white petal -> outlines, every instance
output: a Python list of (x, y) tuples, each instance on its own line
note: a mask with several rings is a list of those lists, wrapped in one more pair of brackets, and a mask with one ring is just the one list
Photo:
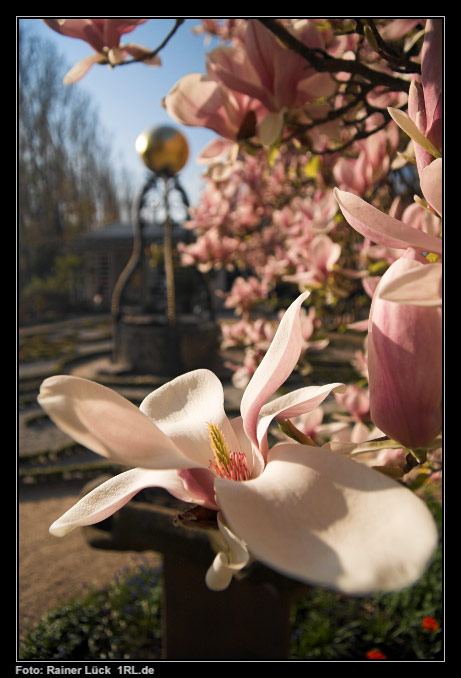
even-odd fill
[(104, 457), (108, 458), (128, 466), (137, 466), (145, 468), (190, 468), (190, 462), (175, 446), (171, 440), (161, 431), (133, 404), (115, 391), (90, 380), (64, 375), (47, 378), (41, 385), (38, 401), (55, 424), (76, 441)]
[(298, 389), (273, 400), (262, 407), (260, 413), (260, 418), (258, 424), (258, 440), (265, 453), (267, 453), (267, 449), (265, 441), (265, 437), (270, 424), (274, 418), (285, 419), (290, 419), (309, 412), (317, 407), (332, 392), (344, 393), (347, 387), (343, 384), (339, 383), (333, 383), (321, 386), (310, 386)]
[(217, 501), (231, 530), (246, 542), (251, 555), (286, 575), (311, 584), (326, 586), (348, 594), (366, 594), (374, 592), (398, 590), (414, 583), (424, 571), (437, 543), (437, 531), (432, 516), (423, 502), (407, 488), (364, 465), (330, 451), (296, 444), (280, 444), (270, 451), (268, 464), (260, 477), (246, 482), (233, 482), (218, 478), (215, 482)]
[(241, 410), (245, 431), (252, 442), (257, 446), (257, 420), (261, 408), (287, 378), (291, 373), (299, 359), (303, 346), (304, 340), (302, 334), (299, 312), (302, 304), (310, 293), (306, 292), (298, 297), (285, 312), (269, 348), (260, 364), (253, 375), (242, 397)]
[(209, 460), (213, 457), (208, 430), (208, 422), (216, 425), (222, 432), (229, 448), (234, 451), (239, 452), (238, 442), (224, 410), (224, 395), (221, 382), (213, 372), (205, 369), (200, 369), (181, 375), (148, 395), (140, 405), (140, 410), (152, 420), (175, 444), (194, 465), (208, 467)]
[(162, 487), (181, 500), (184, 501), (195, 502), (195, 497), (185, 489), (183, 484), (176, 471), (160, 471), (135, 468), (120, 474), (103, 483), (84, 496), (72, 507), (50, 526), (49, 531), (55, 536), (62, 537), (77, 527), (97, 523), (112, 515), (129, 501), (133, 496), (146, 487)]
[(246, 546), (228, 527), (225, 523), (221, 514), (219, 512), (217, 517), (220, 534), (222, 538), (222, 546), (224, 550), (220, 550), (217, 554), (212, 564), (206, 574), (205, 580), (208, 587), (212, 590), (218, 591), (226, 589), (231, 582), (233, 576), (249, 563), (250, 557)]

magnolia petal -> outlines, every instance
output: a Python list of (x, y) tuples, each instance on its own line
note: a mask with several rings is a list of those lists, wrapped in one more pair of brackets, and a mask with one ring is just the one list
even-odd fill
[(100, 384), (82, 378), (64, 375), (49, 377), (41, 384), (38, 402), (57, 426), (76, 441), (104, 457), (129, 466), (140, 466), (144, 468), (188, 468), (190, 463), (162, 431), (157, 428), (136, 406), (116, 392)]
[(388, 107), (388, 111), (391, 117), (404, 132), (415, 142), (436, 158), (440, 158), (441, 154), (438, 150), (425, 135), (421, 132), (417, 126), (405, 112), (396, 108)]
[(442, 265), (438, 263), (424, 265), (422, 263), (420, 267), (404, 272), (398, 276), (393, 278), (379, 286), (379, 298), (390, 301), (394, 301), (403, 304), (422, 306), (440, 306), (442, 303)]
[(241, 412), (245, 431), (252, 442), (258, 446), (257, 433), (257, 422), (260, 409), (280, 386), (288, 378), (299, 359), (303, 346), (303, 339), (299, 314), (302, 303), (309, 296), (309, 292), (304, 292), (292, 303), (283, 316), (278, 328), (269, 348), (260, 364), (254, 373), (242, 397), (241, 404)]
[(112, 515), (127, 503), (133, 496), (146, 487), (161, 487), (180, 500), (195, 503), (196, 499), (194, 495), (185, 488), (183, 483), (176, 471), (150, 470), (135, 468), (120, 474), (103, 483), (84, 496), (72, 507), (51, 525), (49, 530), (52, 535), (61, 537), (78, 527), (97, 523)]
[(250, 557), (246, 546), (228, 527), (224, 522), (222, 515), (218, 513), (217, 518), (220, 534), (222, 538), (222, 545), (224, 550), (219, 551), (206, 574), (205, 580), (208, 587), (212, 590), (218, 591), (226, 589), (231, 582), (233, 576), (249, 563)]
[(351, 226), (365, 237), (381, 245), (403, 249), (410, 247), (426, 252), (433, 252), (437, 254), (442, 254), (442, 243), (440, 239), (410, 226), (385, 214), (356, 195), (334, 188), (334, 195), (345, 218)]
[(422, 192), (427, 201), (434, 210), (442, 217), (442, 194), (443, 190), (442, 171), (442, 159), (439, 158), (427, 165), (422, 171), (420, 177), (420, 183)]
[(428, 18), (426, 22), (424, 40), (421, 55), (421, 74), (428, 128), (432, 126), (437, 109), (442, 99), (443, 67), (444, 45), (443, 19)]
[(258, 440), (264, 455), (266, 455), (268, 450), (266, 434), (270, 424), (274, 418), (283, 419), (290, 419), (307, 413), (318, 407), (331, 392), (344, 393), (347, 389), (346, 385), (339, 383), (334, 383), (321, 386), (310, 386), (298, 389), (273, 400), (262, 407), (260, 411), (260, 417), (257, 430)]
[(162, 62), (160, 56), (156, 54), (150, 57), (145, 56), (152, 53), (151, 49), (141, 45), (134, 43), (129, 43), (124, 45), (123, 46), (123, 50), (131, 56), (136, 59), (142, 59), (143, 63), (150, 66), (161, 66)]
[(284, 110), (274, 112), (269, 112), (257, 126), (257, 134), (262, 144), (270, 147), (275, 144), (282, 134), (284, 122)]
[(179, 80), (164, 99), (163, 104), (169, 115), (177, 122), (185, 125), (207, 127), (225, 138), (235, 140), (235, 133), (223, 107), (223, 96), (219, 83), (199, 73), (190, 73)]
[(239, 443), (240, 451), (246, 455), (251, 477), (257, 477), (262, 471), (265, 464), (264, 458), (260, 451), (248, 438), (243, 427), (243, 421), (242, 417), (234, 417), (230, 422)]
[(213, 372), (205, 369), (199, 369), (179, 376), (149, 394), (140, 405), (140, 410), (149, 417), (190, 461), (188, 465), (208, 467), (213, 454), (207, 424), (212, 423), (220, 429), (229, 448), (234, 451), (239, 451), (238, 442), (224, 409), (224, 394), (221, 382)]
[(370, 407), (370, 416), (375, 425), (389, 437), (399, 441), (406, 448), (417, 449), (431, 440), (440, 432), (443, 421), (442, 401), (443, 393), (443, 362), (442, 358), (443, 338), (442, 308), (434, 306), (403, 305), (380, 298), (380, 287), (406, 273), (430, 265), (419, 260), (414, 249), (410, 248), (398, 259), (392, 263), (382, 278), (373, 298), (370, 310), (367, 348)]
[(42, 19), (43, 22), (55, 31), (63, 35), (74, 38), (81, 39), (88, 43), (96, 51), (101, 53), (106, 43), (102, 33), (98, 28), (94, 21), (85, 17), (84, 19)]
[(215, 482), (217, 501), (231, 530), (246, 543), (252, 556), (288, 576), (312, 584), (330, 587), (349, 595), (398, 590), (416, 582), (425, 569), (437, 543), (437, 530), (431, 514), (423, 502), (405, 487), (360, 463), (326, 450), (297, 444), (280, 444), (271, 449), (268, 463), (262, 475), (253, 480), (238, 483), (219, 479)]
[(106, 57), (96, 53), (84, 58), (75, 64), (66, 74), (63, 79), (63, 84), (73, 84), (83, 78), (92, 66), (97, 63), (106, 63), (107, 61)]
[(197, 158), (197, 164), (207, 164), (221, 160), (224, 160), (228, 156), (235, 145), (232, 141), (225, 139), (218, 138), (213, 140), (208, 144), (206, 145)]
[(183, 483), (185, 488), (194, 498), (192, 501), (196, 504), (212, 509), (217, 509), (214, 497), (214, 483), (215, 475), (211, 470), (204, 468), (179, 469), (177, 472)]

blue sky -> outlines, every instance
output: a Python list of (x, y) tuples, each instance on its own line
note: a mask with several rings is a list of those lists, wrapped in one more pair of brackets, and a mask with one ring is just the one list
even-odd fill
[[(135, 141), (140, 132), (153, 125), (168, 124), (179, 128), (189, 143), (189, 159), (179, 176), (192, 204), (197, 203), (202, 185), (201, 174), (203, 170), (196, 162), (196, 157), (208, 142), (216, 137), (215, 133), (205, 129), (180, 126), (171, 119), (161, 105), (161, 100), (181, 77), (192, 72), (205, 73), (205, 54), (213, 48), (214, 44), (205, 44), (204, 35), (194, 35), (191, 29), (201, 22), (196, 18), (188, 18), (160, 54), (163, 66), (159, 67), (148, 67), (141, 63), (112, 69), (107, 66), (95, 65), (83, 79), (70, 87), (79, 87), (91, 95), (98, 109), (101, 122), (109, 134), (114, 147), (114, 159), (119, 160), (130, 172), (134, 189), (141, 187), (146, 175), (146, 169), (135, 150)], [(48, 28), (40, 19), (23, 17), (19, 21), (28, 23), (41, 36), (53, 42), (69, 67), (92, 52), (92, 48), (84, 41), (63, 36)], [(151, 18), (122, 39), (122, 43), (131, 41), (153, 49), (160, 44), (174, 25), (174, 18)]]

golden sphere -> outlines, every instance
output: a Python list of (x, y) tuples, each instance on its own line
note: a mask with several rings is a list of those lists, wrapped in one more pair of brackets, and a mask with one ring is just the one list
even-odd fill
[(145, 165), (152, 171), (158, 173), (166, 172), (170, 174), (175, 174), (183, 168), (187, 161), (189, 153), (187, 141), (181, 132), (172, 127), (165, 125), (151, 127), (140, 134), (136, 140), (135, 146)]

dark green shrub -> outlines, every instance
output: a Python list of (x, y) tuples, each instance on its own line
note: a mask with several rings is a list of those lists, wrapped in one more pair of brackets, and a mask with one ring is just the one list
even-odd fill
[(132, 572), (120, 573), (111, 585), (101, 590), (89, 590), (84, 597), (53, 609), (46, 614), (34, 629), (27, 634), (20, 648), (19, 658), (23, 660), (110, 660), (159, 658), (161, 642), (160, 613), (162, 590), (157, 571), (142, 566)]

